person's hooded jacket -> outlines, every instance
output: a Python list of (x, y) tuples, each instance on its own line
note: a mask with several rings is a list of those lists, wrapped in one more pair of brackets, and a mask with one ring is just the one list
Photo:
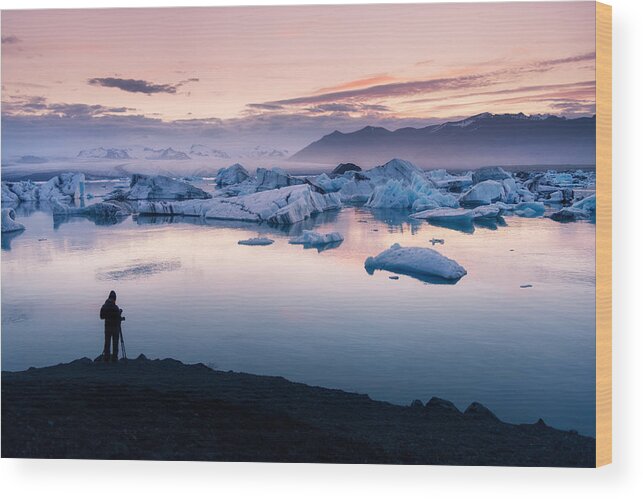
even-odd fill
[(104, 325), (106, 333), (115, 333), (119, 331), (122, 318), (121, 317), (121, 309), (115, 304), (115, 295), (110, 294), (110, 297), (105, 302), (101, 308), (99, 317), (105, 321)]

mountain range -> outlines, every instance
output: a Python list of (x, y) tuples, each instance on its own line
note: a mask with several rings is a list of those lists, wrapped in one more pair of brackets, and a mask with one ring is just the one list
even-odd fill
[(381, 164), (395, 157), (404, 158), (423, 168), (472, 168), (491, 165), (507, 166), (518, 165), (595, 165), (595, 144), (596, 122), (595, 117), (568, 118), (550, 115), (500, 114), (483, 113), (466, 119), (420, 128), (407, 127), (392, 131), (384, 128), (368, 126), (352, 133), (334, 132), (325, 136), (291, 156), (290, 161), (328, 165), (349, 162), (367, 166)]

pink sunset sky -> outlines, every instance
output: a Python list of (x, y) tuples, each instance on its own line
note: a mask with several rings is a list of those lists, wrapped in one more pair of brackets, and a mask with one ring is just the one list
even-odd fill
[(282, 146), (299, 147), (335, 129), (351, 131), (366, 125), (419, 126), (485, 112), (549, 113), (568, 116), (591, 115), (595, 113), (595, 7), (593, 2), (442, 4), (218, 8), (169, 8), (147, 9), (4, 11), (2, 15), (2, 75), (3, 139), (21, 142), (31, 129), (32, 137), (49, 130), (49, 139), (95, 128), (114, 138), (120, 130), (139, 137), (171, 136), (168, 126), (212, 138), (255, 135), (253, 145), (274, 140), (278, 134), (284, 135)]

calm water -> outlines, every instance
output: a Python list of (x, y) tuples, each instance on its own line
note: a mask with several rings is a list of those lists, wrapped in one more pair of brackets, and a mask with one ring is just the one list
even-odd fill
[[(352, 208), (320, 216), (301, 227), (280, 229), (257, 225), (187, 219), (129, 218), (117, 225), (101, 226), (80, 218), (54, 225), (51, 214), (22, 205), (17, 214), (28, 229), (15, 237), (2, 236), (2, 370), (16, 370), (99, 355), (102, 345), (102, 324), (97, 313), (110, 289), (115, 289), (125, 313), (124, 333), (129, 356), (172, 357), (188, 362), (203, 362), (219, 369), (283, 376), (294, 381), (366, 393), (373, 398), (404, 404), (437, 396), (449, 399), (462, 409), (475, 400), (484, 403), (502, 419), (513, 422), (532, 422), (542, 416), (549, 425), (595, 434), (595, 252), (595, 226), (590, 223), (559, 224), (548, 219), (506, 218), (506, 227), (476, 227), (473, 234), (411, 221), (402, 213)], [(388, 271), (368, 275), (363, 266), (364, 260), (397, 242), (404, 246), (430, 246), (430, 238), (444, 239), (446, 244), (433, 247), (463, 265), (469, 273), (455, 285), (427, 284), (406, 275), (391, 281)], [(304, 228), (341, 232), (346, 240), (337, 248), (321, 252), (287, 243)], [(276, 241), (271, 247), (238, 246), (238, 240), (265, 234)], [(103, 184), (92, 184), (90, 190), (103, 193)]]

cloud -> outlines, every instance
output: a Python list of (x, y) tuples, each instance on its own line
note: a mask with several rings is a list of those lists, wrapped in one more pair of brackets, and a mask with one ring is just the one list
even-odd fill
[[(422, 80), (378, 84), (357, 88), (320, 93), (299, 97), (268, 102), (263, 104), (283, 106), (309, 106), (346, 101), (367, 101), (375, 99), (383, 99), (399, 97), (405, 97), (441, 91), (472, 89), (506, 83), (519, 77), (534, 73), (547, 72), (557, 67), (580, 62), (595, 60), (595, 53), (591, 52), (563, 58), (537, 61), (513, 67), (491, 71)], [(365, 83), (368, 79), (353, 81)]]
[(343, 83), (335, 86), (319, 89), (316, 93), (327, 93), (348, 90), (381, 84), (395, 81), (395, 78), (387, 74), (380, 74)]
[(91, 105), (80, 103), (49, 103), (45, 97), (39, 96), (14, 96), (9, 96), (9, 100), (2, 102), (2, 118), (19, 116), (40, 117), (69, 118), (73, 119), (98, 117), (114, 113), (119, 114), (135, 111), (135, 108), (119, 107), (111, 107), (98, 104)]
[(178, 89), (185, 84), (193, 82), (198, 82), (200, 78), (191, 78), (181, 81), (176, 84), (158, 84), (144, 80), (116, 78), (117, 77), (106, 77), (104, 78), (91, 78), (87, 80), (88, 84), (96, 86), (111, 88), (115, 88), (132, 93), (143, 93), (149, 95), (162, 93), (169, 94), (176, 94)]
[(1, 37), (1, 41), (2, 45), (8, 44), (15, 44), (20, 42), (21, 40), (17, 37), (13, 35), (4, 35)]

